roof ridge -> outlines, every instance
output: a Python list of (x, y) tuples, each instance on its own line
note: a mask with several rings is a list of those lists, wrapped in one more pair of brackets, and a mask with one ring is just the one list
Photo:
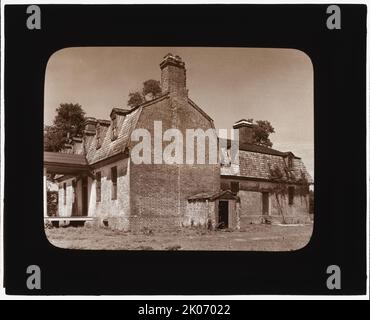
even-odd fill
[(188, 97), (188, 102), (204, 116), (213, 123), (214, 121), (204, 110), (195, 103), (192, 99)]

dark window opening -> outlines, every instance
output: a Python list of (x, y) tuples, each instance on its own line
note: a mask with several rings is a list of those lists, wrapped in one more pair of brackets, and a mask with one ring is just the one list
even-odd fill
[(96, 149), (99, 149), (101, 146), (101, 128), (99, 122), (96, 127)]
[(262, 210), (263, 215), (269, 215), (269, 193), (267, 192), (263, 192), (262, 195)]
[(293, 168), (293, 157), (289, 156), (288, 159), (288, 168), (291, 169)]
[(97, 172), (96, 175), (96, 202), (100, 202), (101, 200), (101, 172)]
[(288, 187), (288, 200), (289, 205), (293, 205), (294, 201), (294, 187)]
[(64, 196), (63, 201), (64, 205), (66, 205), (67, 194), (65, 193), (67, 192), (66, 183), (63, 183), (63, 189), (64, 193), (63, 198)]
[(117, 198), (117, 168), (116, 166), (111, 168), (111, 172), (112, 190), (112, 195), (111, 199), (114, 200), (118, 199)]
[(111, 140), (113, 140), (117, 139), (117, 118), (115, 115), (112, 119), (112, 127), (111, 136)]
[(83, 216), (87, 216), (88, 214), (88, 177), (86, 176), (85, 175), (82, 179), (82, 214)]
[(235, 194), (237, 194), (239, 191), (239, 182), (231, 182), (231, 192)]
[(77, 196), (77, 184), (76, 180), (72, 180), (72, 216), (77, 215), (78, 211)]

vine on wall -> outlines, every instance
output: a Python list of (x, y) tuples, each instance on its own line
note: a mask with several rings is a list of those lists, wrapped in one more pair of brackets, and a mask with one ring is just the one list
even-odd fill
[(295, 194), (299, 195), (300, 197), (304, 197), (307, 205), (306, 194), (307, 196), (309, 192), (309, 183), (305, 173), (301, 170), (299, 179), (297, 178), (292, 170), (290, 170), (285, 166), (283, 171), (278, 165), (272, 166), (269, 165), (269, 170), (270, 178), (275, 184), (271, 191), (274, 193), (279, 213), (282, 217), (282, 222), (286, 224), (286, 219), (282, 205), (280, 201), (281, 198), (285, 199), (288, 193), (289, 184), (295, 184)]

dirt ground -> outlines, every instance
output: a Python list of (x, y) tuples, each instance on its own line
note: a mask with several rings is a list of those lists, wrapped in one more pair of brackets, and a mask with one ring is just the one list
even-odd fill
[(260, 251), (288, 251), (300, 249), (308, 243), (312, 234), (313, 224), (303, 225), (253, 225), (251, 224), (242, 230), (234, 231), (227, 230), (209, 231), (197, 228), (191, 229), (182, 229), (170, 231), (156, 231), (134, 232), (113, 231), (107, 228), (66, 227), (46, 229), (45, 232), (50, 243), (60, 248), (79, 249), (108, 250), (237, 250)]

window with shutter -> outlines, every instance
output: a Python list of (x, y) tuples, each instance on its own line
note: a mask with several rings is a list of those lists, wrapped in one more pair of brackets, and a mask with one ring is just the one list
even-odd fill
[(117, 139), (117, 118), (115, 114), (112, 119), (112, 127), (111, 136), (111, 140), (113, 140)]
[(289, 205), (293, 205), (294, 203), (294, 194), (295, 190), (293, 186), (289, 186), (291, 187), (288, 187), (288, 201)]
[(117, 166), (115, 166), (111, 168), (111, 173), (112, 191), (112, 195), (111, 199), (114, 200), (118, 199), (117, 198)]
[(101, 202), (101, 172), (96, 172), (96, 202)]

